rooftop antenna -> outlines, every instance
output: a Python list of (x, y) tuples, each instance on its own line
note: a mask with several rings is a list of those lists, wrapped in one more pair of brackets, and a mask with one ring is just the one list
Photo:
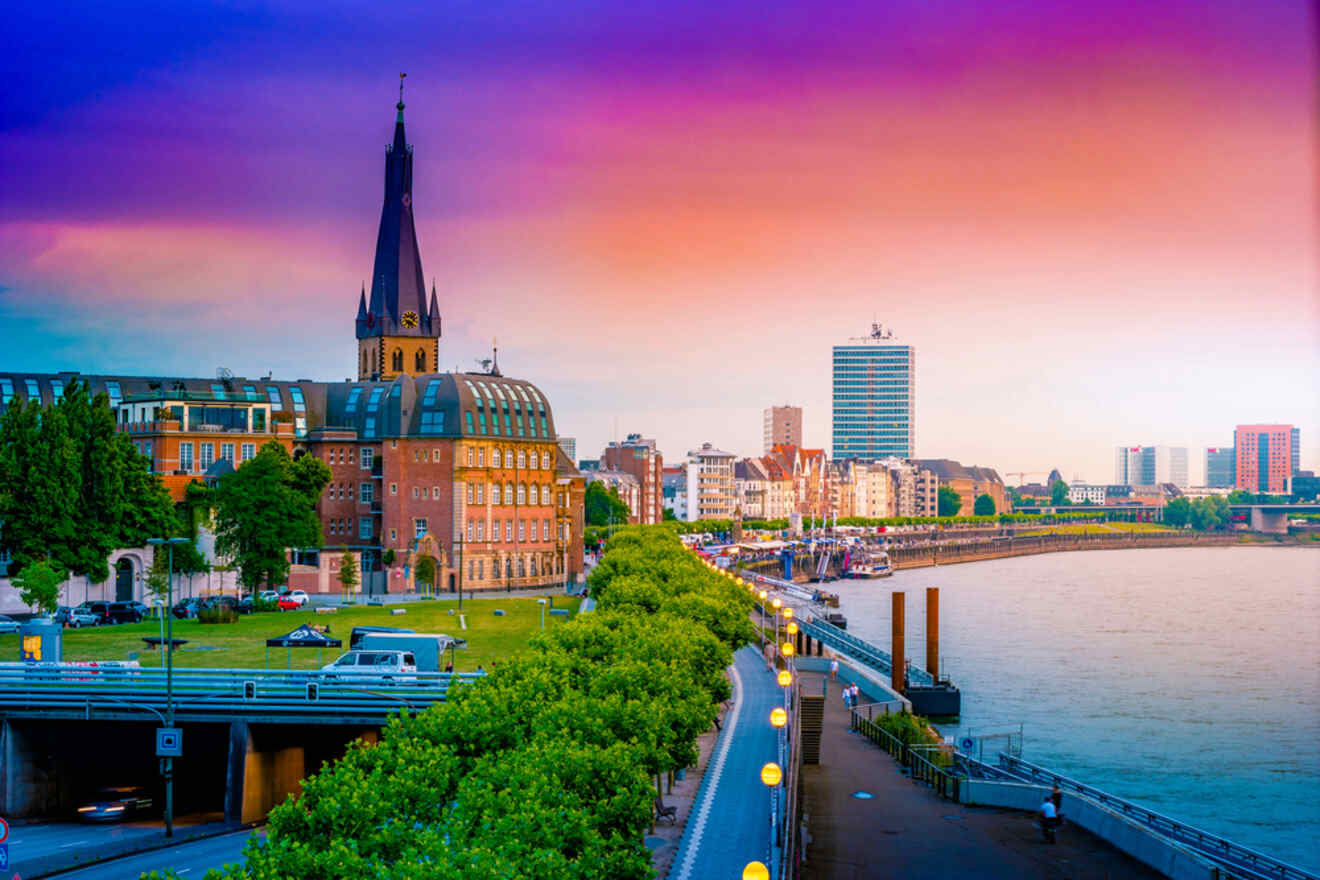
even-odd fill
[(399, 109), (402, 109), (404, 105), (403, 100), (403, 93), (404, 81), (407, 74), (401, 71), (399, 75), (400, 80), (399, 87)]

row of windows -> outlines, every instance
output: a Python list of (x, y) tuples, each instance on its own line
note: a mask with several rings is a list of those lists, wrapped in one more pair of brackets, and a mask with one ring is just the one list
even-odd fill
[[(235, 443), (223, 443), (217, 444), (209, 442), (196, 443), (198, 456), (194, 458), (195, 441), (184, 441), (179, 443), (179, 469), (189, 472), (206, 471), (214, 463), (218, 444), (220, 459), (234, 463)], [(251, 442), (238, 445), (240, 464), (256, 456), (256, 444)], [(150, 443), (146, 446), (150, 450)]]
[(341, 483), (328, 485), (325, 491), (325, 496), (327, 501), (340, 500), (355, 500), (355, 488), (357, 498), (361, 503), (368, 504), (372, 503), (374, 499), (374, 484), (370, 482), (361, 482), (356, 488), (353, 483)]
[[(502, 533), (504, 542), (514, 542), (515, 520), (494, 520), (490, 522), (489, 541), (500, 542)], [(517, 540), (521, 542), (529, 540), (537, 541), (538, 520), (516, 519)], [(469, 519), (466, 525), (466, 540), (479, 542), (487, 540), (486, 524), (485, 520)], [(539, 520), (540, 540), (549, 542), (551, 531), (550, 520)]]
[[(520, 449), (516, 451), (512, 449), (502, 451), (498, 446), (490, 451), (491, 467), (498, 468), (539, 469), (550, 470), (553, 466), (553, 454), (549, 451), (539, 452), (535, 450), (528, 451)], [(468, 467), (485, 467), (486, 448), (468, 446), (466, 450), (466, 463)]]
[[(551, 555), (540, 561), (536, 555), (527, 554), (491, 560), (491, 578), (499, 579), (503, 570), (503, 577), (508, 578), (529, 576), (536, 577), (541, 575), (562, 574), (562, 560), (558, 557)], [(478, 581), (485, 579), (485, 559), (471, 559), (468, 564), (468, 579)]]

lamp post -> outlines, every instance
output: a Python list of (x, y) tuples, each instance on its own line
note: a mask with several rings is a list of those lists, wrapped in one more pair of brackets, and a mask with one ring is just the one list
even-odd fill
[[(173, 547), (178, 544), (188, 543), (188, 539), (180, 537), (172, 538), (150, 538), (147, 543), (154, 546), (167, 546), (168, 552), (167, 600), (165, 610), (167, 621), (167, 635), (162, 647), (166, 652), (167, 704), (165, 727), (172, 730), (174, 726), (174, 708), (172, 694), (173, 652), (172, 575)], [(173, 837), (173, 757), (167, 756), (162, 759), (162, 774), (165, 779), (166, 796), (164, 816), (166, 837)]]
[(777, 597), (771, 600), (772, 612), (776, 623), (775, 644), (779, 646), (779, 636), (780, 614), (782, 606), (782, 600)]
[(764, 656), (765, 638), (765, 602), (769, 593), (763, 589), (758, 594), (761, 617), (761, 645), (762, 653)]

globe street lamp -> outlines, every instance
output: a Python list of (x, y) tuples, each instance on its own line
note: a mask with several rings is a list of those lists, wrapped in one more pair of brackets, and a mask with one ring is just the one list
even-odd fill
[[(167, 600), (165, 611), (167, 618), (167, 635), (163, 648), (166, 652), (167, 703), (165, 728), (174, 729), (174, 708), (172, 694), (173, 653), (172, 572), (172, 561), (174, 545), (188, 543), (188, 538), (179, 537), (173, 538), (149, 538), (147, 543), (154, 546), (167, 546), (168, 552)], [(162, 774), (165, 779), (166, 792), (164, 817), (166, 837), (173, 837), (173, 756), (167, 756), (162, 759)]]

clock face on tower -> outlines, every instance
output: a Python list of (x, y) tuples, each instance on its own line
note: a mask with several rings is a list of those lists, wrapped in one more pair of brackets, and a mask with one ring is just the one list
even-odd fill
[(417, 313), (412, 311), (405, 311), (401, 317), (401, 323), (404, 328), (417, 328), (419, 320)]

